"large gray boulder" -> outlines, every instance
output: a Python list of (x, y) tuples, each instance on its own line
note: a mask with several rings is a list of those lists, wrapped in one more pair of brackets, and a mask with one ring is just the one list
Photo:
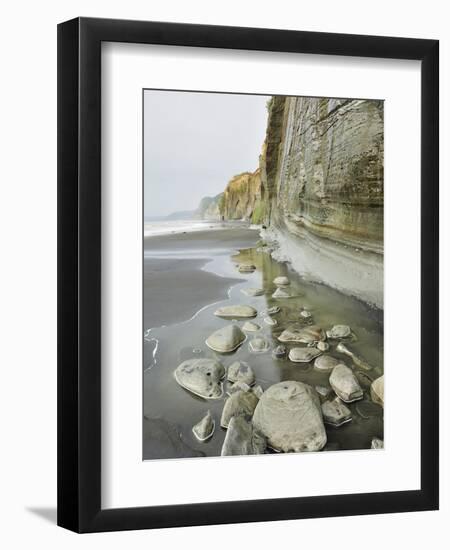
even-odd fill
[(267, 439), (267, 444), (275, 450), (285, 452), (319, 451), (325, 446), (327, 439), (323, 421), (319, 397), (312, 387), (301, 382), (293, 381), (285, 381), (273, 385), (264, 392), (257, 405), (253, 417), (253, 424)]
[(220, 353), (228, 353), (238, 348), (245, 340), (245, 335), (239, 327), (235, 324), (231, 324), (216, 331), (208, 337), (205, 343), (211, 349)]
[(326, 337), (324, 332), (318, 325), (313, 325), (305, 327), (293, 325), (284, 330), (278, 338), (279, 342), (291, 342), (308, 344), (312, 344), (321, 341), (325, 340)]
[(227, 379), (231, 382), (241, 382), (246, 384), (250, 386), (254, 384), (255, 380), (255, 375), (253, 370), (246, 362), (240, 361), (236, 361), (228, 367), (227, 375)]
[(293, 362), (297, 362), (304, 363), (310, 362), (317, 357), (323, 352), (315, 348), (311, 347), (302, 347), (304, 348), (295, 347), (290, 350), (289, 355), (289, 360)]
[(384, 407), (384, 374), (378, 378), (371, 383), (370, 391), (371, 397), (374, 402)]
[(219, 362), (213, 359), (203, 358), (194, 358), (183, 362), (177, 368), (174, 373), (175, 378), (178, 384), (187, 390), (196, 395), (206, 399), (217, 399), (223, 396), (223, 386), (221, 381), (225, 374), (225, 369)]
[(251, 422), (243, 416), (233, 416), (230, 421), (222, 448), (221, 453), (222, 456), (232, 456), (249, 455), (264, 454), (266, 447), (266, 442), (265, 437), (256, 430)]
[(244, 318), (249, 318), (256, 317), (257, 313), (256, 309), (248, 305), (231, 305), (221, 307), (214, 312), (214, 316), (215, 315), (219, 317), (235, 319)]
[(230, 395), (230, 396), (225, 402), (220, 423), (223, 428), (227, 428), (232, 417), (243, 415), (251, 418), (258, 403), (258, 397), (253, 392), (238, 390)]
[(345, 402), (349, 403), (363, 398), (363, 391), (356, 377), (350, 368), (343, 364), (338, 364), (333, 370), (330, 376), (329, 382), (336, 394)]

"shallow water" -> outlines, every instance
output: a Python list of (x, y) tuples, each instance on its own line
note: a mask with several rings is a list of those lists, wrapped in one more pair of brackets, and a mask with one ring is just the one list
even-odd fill
[[(144, 342), (144, 418), (144, 431), (147, 437), (154, 419), (162, 419), (167, 427), (167, 437), (161, 437), (161, 427), (158, 423), (158, 436), (151, 435), (144, 448), (144, 459), (195, 456), (219, 456), (226, 431), (220, 427), (220, 417), (227, 394), (218, 400), (204, 400), (181, 388), (174, 379), (173, 372), (182, 361), (195, 357), (217, 358), (226, 368), (237, 359), (248, 362), (256, 373), (256, 383), (266, 389), (274, 383), (285, 380), (297, 380), (314, 386), (319, 385), (329, 387), (329, 374), (314, 370), (313, 364), (293, 363), (286, 359), (273, 359), (270, 351), (256, 355), (249, 350), (249, 340), (255, 335), (263, 335), (270, 343), (272, 349), (279, 344), (277, 337), (288, 325), (301, 323), (300, 311), (304, 307), (312, 313), (312, 322), (327, 330), (335, 324), (348, 324), (355, 333), (357, 339), (348, 343), (348, 347), (372, 366), (371, 370), (364, 371), (355, 366), (350, 358), (335, 351), (337, 341), (328, 341), (331, 346), (328, 353), (350, 366), (365, 384), (364, 400), (347, 405), (352, 413), (352, 421), (338, 428), (326, 426), (328, 443), (324, 450), (369, 449), (374, 436), (383, 439), (383, 409), (371, 402), (367, 383), (383, 374), (383, 317), (382, 312), (326, 286), (305, 281), (286, 264), (273, 260), (270, 255), (255, 247), (239, 251), (215, 254), (209, 250), (209, 259), (203, 269), (219, 275), (238, 279), (228, 290), (229, 298), (204, 307), (189, 319), (180, 323), (158, 328), (146, 327)], [(258, 316), (252, 320), (261, 326), (261, 331), (248, 335), (243, 345), (229, 355), (215, 353), (205, 345), (206, 338), (214, 331), (231, 322), (243, 325), (246, 320), (230, 321), (216, 317), (213, 313), (220, 305), (249, 304), (258, 310)], [(212, 412), (216, 425), (215, 433), (207, 442), (198, 442), (192, 432), (192, 428), (208, 411)], [(274, 300), (271, 296), (276, 289), (272, 279), (280, 275), (287, 275), (291, 283), (287, 290), (295, 297)], [(277, 326), (270, 327), (264, 321), (264, 310), (277, 304), (282, 311), (272, 316), (277, 320)], [(264, 296), (248, 297), (240, 291), (247, 287), (264, 288)], [(253, 274), (239, 274), (237, 266), (241, 263), (253, 263), (257, 268)], [(184, 249), (186, 257), (205, 255), (206, 251), (198, 251), (198, 243), (193, 242), (191, 251)], [(287, 349), (296, 345), (287, 343)], [(159, 249), (158, 256), (165, 255)], [(151, 446), (151, 453), (145, 450)], [(258, 237), (255, 231), (255, 244)]]

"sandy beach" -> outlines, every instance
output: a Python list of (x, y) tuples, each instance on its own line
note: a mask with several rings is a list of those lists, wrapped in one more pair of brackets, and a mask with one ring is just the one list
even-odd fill
[(231, 227), (231, 228), (200, 231), (145, 237), (144, 245), (144, 327), (148, 329), (186, 320), (207, 304), (226, 298), (229, 287), (240, 280), (237, 276), (232, 277), (220, 276), (205, 270), (205, 266), (215, 258), (226, 256), (239, 249), (253, 247), (259, 238), (258, 231), (242, 227)]
[[(281, 331), (298, 318), (301, 307), (307, 307), (313, 314), (314, 322), (326, 328), (343, 322), (353, 327), (358, 337), (352, 348), (374, 366), (370, 375), (373, 379), (383, 373), (383, 312), (324, 285), (305, 280), (286, 263), (276, 261), (267, 253), (255, 247), (260, 238), (258, 231), (230, 224), (228, 228), (149, 237), (144, 240), (144, 417), (143, 459), (219, 456), (226, 432), (219, 424), (228, 385), (224, 380), (225, 393), (221, 399), (207, 400), (197, 397), (177, 384), (173, 374), (178, 365), (189, 358), (216, 358), (227, 368), (235, 360), (245, 361), (255, 370), (257, 383), (263, 390), (280, 381), (295, 380), (312, 385), (329, 386), (327, 373), (319, 372), (311, 365), (273, 359), (271, 351), (277, 344)], [(269, 351), (255, 355), (249, 347), (251, 335), (247, 335), (247, 341), (231, 354), (218, 354), (207, 347), (205, 341), (212, 332), (230, 323), (214, 315), (216, 308), (231, 304), (248, 304), (259, 312), (254, 320), (262, 327), (258, 334), (268, 340)], [(327, 445), (324, 451), (370, 448), (372, 437), (383, 437), (383, 410), (366, 399), (350, 405), (353, 421), (338, 429), (327, 427)], [(214, 436), (204, 442), (197, 441), (191, 429), (209, 410), (216, 423)], [(281, 275), (288, 276), (291, 282), (290, 291), (296, 296), (284, 301), (271, 297), (276, 288), (273, 283), (274, 278)], [(265, 309), (275, 305), (282, 306), (275, 327), (265, 323)], [(247, 287), (257, 287), (265, 290), (261, 296), (250, 297), (241, 292)], [(240, 273), (237, 267), (242, 263), (252, 263), (257, 267), (253, 273)]]

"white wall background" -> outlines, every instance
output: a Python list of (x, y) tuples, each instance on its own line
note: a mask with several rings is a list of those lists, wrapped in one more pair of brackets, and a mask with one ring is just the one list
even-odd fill
[[(450, 409), (446, 389), (450, 384), (448, 347), (443, 345), (441, 351), (441, 508), (440, 512), (309, 520), (246, 525), (220, 526), (79, 536), (55, 527), (56, 485), (56, 24), (79, 15), (87, 16), (297, 29), (304, 30), (434, 38), (441, 42), (441, 281), (450, 280), (450, 202), (449, 179), (450, 121), (449, 102), (444, 100), (450, 95), (450, 55), (449, 14), (444, 1), (405, 1), (377, 0), (371, 3), (352, 0), (309, 2), (274, 0), (212, 2), (208, 0), (155, 0), (148, 2), (133, 0), (79, 0), (27, 2), (6, 3), (2, 11), (1, 51), (0, 123), (2, 159), (0, 163), (0, 232), (2, 261), (0, 293), (0, 366), (1, 370), (0, 395), (1, 441), (0, 466), (0, 542), (6, 548), (20, 548), (45, 544), (46, 548), (97, 548), (100, 544), (113, 548), (212, 548), (219, 549), (250, 544), (263, 548), (282, 546), (327, 548), (331, 543), (336, 550), (359, 544), (368, 550), (392, 546), (397, 541), (413, 550), (448, 539), (447, 524), (450, 519)], [(448, 285), (441, 285), (441, 337), (444, 342), (450, 327), (448, 311), (450, 305)]]

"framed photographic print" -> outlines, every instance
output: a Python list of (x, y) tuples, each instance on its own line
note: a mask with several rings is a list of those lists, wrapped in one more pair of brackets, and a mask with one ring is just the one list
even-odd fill
[(58, 26), (58, 525), (79, 532), (87, 532), (426, 510), (438, 508), (438, 41), (427, 40), (149, 22), (77, 18)]

